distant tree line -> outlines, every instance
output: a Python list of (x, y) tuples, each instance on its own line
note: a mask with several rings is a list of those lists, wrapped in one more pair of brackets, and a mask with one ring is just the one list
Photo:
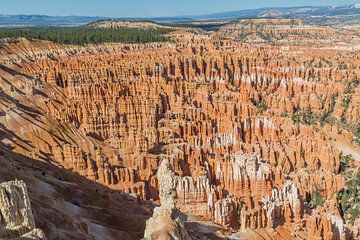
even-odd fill
[(80, 27), (40, 27), (18, 28), (0, 28), (0, 39), (7, 38), (13, 39), (20, 38), (47, 40), (63, 44), (77, 44), (79, 45), (95, 43), (121, 42), (124, 43), (138, 43), (159, 42), (163, 42), (169, 40), (163, 35), (173, 31), (172, 29), (162, 28), (149, 28), (145, 29), (135, 28), (113, 29), (96, 28), (84, 26)]

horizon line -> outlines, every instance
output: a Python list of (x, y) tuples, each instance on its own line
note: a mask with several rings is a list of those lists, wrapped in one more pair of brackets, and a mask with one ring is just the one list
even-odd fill
[(83, 17), (104, 18), (110, 18), (114, 19), (118, 18), (118, 19), (122, 18), (133, 19), (144, 19), (165, 18), (185, 18), (201, 16), (212, 15), (222, 13), (230, 13), (234, 12), (251, 10), (266, 9), (292, 8), (311, 7), (339, 7), (354, 6), (358, 4), (348, 4), (344, 5), (342, 4), (340, 5), (296, 5), (292, 6), (276, 7), (267, 7), (251, 8), (241, 9), (230, 11), (223, 11), (200, 14), (175, 15), (171, 16), (172, 15), (164, 16), (143, 17), (137, 16), (137, 17), (115, 16), (111, 16), (89, 15), (73, 15), (75, 14), (67, 15), (51, 15), (34, 13), (32, 14), (26, 14), (20, 13), (10, 14), (0, 13), (0, 16), (35, 16), (56, 17)]

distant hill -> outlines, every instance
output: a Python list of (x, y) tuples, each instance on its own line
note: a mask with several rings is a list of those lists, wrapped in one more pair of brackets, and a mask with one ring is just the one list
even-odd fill
[(159, 23), (186, 23), (200, 21), (205, 21), (224, 20), (229, 21), (237, 19), (254, 18), (297, 18), (308, 24), (326, 25), (343, 24), (355, 24), (360, 22), (360, 5), (358, 4), (352, 5), (335, 7), (327, 6), (303, 6), (299, 7), (267, 8), (250, 9), (244, 10), (217, 13), (211, 14), (186, 16), (166, 17), (144, 18), (116, 18), (112, 19), (98, 16), (94, 17), (84, 16), (57, 16), (35, 15), (0, 15), (0, 27), (29, 26), (74, 26), (86, 24), (100, 20), (115, 20), (138, 21), (151, 21)]
[(360, 8), (358, 4), (354, 5), (342, 6), (337, 7), (327, 6), (308, 6), (294, 7), (272, 8), (264, 8), (244, 10), (225, 12), (210, 14), (194, 16), (190, 16), (189, 18), (205, 21), (214, 20), (231, 20), (249, 18), (296, 18), (301, 19), (304, 23), (322, 25), (326, 25), (347, 23), (359, 23), (360, 19)]
[(304, 24), (301, 19), (277, 18), (256, 18), (252, 19), (245, 19), (235, 20), (221, 26), (219, 30), (212, 35), (219, 38), (230, 38), (251, 43), (280, 43), (295, 44), (308, 42), (309, 43), (317, 43), (331, 40), (337, 40), (339, 36), (330, 26), (317, 26)]
[(86, 24), (90, 22), (96, 21), (105, 18), (101, 17), (77, 16), (57, 16), (35, 15), (4, 15), (0, 14), (0, 27), (29, 26), (76, 26)]
[(191, 18), (199, 20), (205, 20), (226, 19), (249, 18), (270, 17), (268, 16), (277, 17), (289, 17), (296, 18), (299, 16), (326, 16), (343, 15), (347, 15), (360, 14), (360, 8), (356, 5), (350, 5), (346, 6), (341, 6), (337, 7), (327, 6), (310, 6), (290, 7), (268, 8), (249, 9), (245, 10), (233, 11), (210, 14), (203, 15), (191, 16)]

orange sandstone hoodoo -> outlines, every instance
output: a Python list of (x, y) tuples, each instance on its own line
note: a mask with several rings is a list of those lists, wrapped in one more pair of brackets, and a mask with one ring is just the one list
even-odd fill
[[(360, 115), (359, 95), (360, 87), (353, 79), (359, 79), (359, 52), (336, 48), (328, 42), (322, 46), (290, 45), (286, 48), (264, 43), (252, 44), (230, 40), (217, 40), (215, 36), (188, 35), (173, 43), (156, 43), (140, 45), (109, 44), (77, 46), (64, 46), (49, 42), (21, 40), (2, 44), (0, 50), (0, 66), (2, 150), (30, 159), (54, 165), (75, 175), (70, 179), (83, 178), (99, 185), (99, 198), (105, 198), (110, 210), (119, 191), (140, 200), (134, 210), (137, 216), (144, 216), (138, 230), (131, 227), (132, 235), (121, 234), (131, 239), (144, 234), (145, 220), (149, 217), (144, 209), (151, 209), (151, 200), (158, 200), (160, 180), (156, 171), (164, 160), (171, 168), (178, 210), (188, 218), (179, 222), (187, 237), (194, 238), (196, 230), (203, 236), (224, 238), (231, 235), (252, 239), (349, 239), (358, 237), (354, 227), (343, 220), (336, 197), (346, 180), (340, 172), (342, 151), (359, 155), (359, 147), (350, 141), (357, 139), (350, 130), (359, 123)], [(94, 228), (104, 228), (86, 222), (71, 230), (73, 235), (94, 236)], [(102, 216), (99, 223), (119, 212), (102, 214), (93, 209), (93, 215)], [(107, 223), (107, 236), (116, 236), (116, 226)], [(52, 228), (43, 222), (44, 233), (49, 237)], [(79, 207), (72, 207), (81, 214), (86, 212), (84, 205), (78, 203)], [(199, 223), (218, 224), (200, 228)], [(312, 204), (315, 197), (321, 199), (321, 204)], [(87, 194), (80, 184), (79, 190)], [(340, 67), (344, 62), (348, 68)]]

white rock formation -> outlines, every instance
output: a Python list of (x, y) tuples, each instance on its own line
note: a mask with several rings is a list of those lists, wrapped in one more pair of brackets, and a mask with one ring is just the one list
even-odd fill
[(191, 239), (188, 233), (185, 228), (185, 221), (182, 217), (180, 212), (176, 208), (177, 195), (176, 192), (176, 177), (173, 171), (172, 167), (167, 159), (162, 161), (157, 174), (159, 186), (159, 194), (161, 206), (154, 209), (153, 217), (146, 221), (146, 227), (144, 236), (144, 240), (148, 240), (152, 239), (157, 240), (189, 240)]
[(284, 210), (291, 211), (292, 221), (299, 221), (302, 217), (301, 201), (299, 195), (298, 190), (294, 184), (289, 180), (285, 182), (283, 187), (279, 189), (275, 187), (272, 191), (271, 197), (266, 196), (262, 199), (263, 207), (266, 210), (268, 222), (268, 227), (273, 228), (273, 224), (277, 217), (285, 217), (283, 216), (278, 216), (284, 214)]
[(230, 196), (226, 196), (228, 197), (219, 200), (215, 203), (214, 208), (214, 222), (223, 226), (231, 228), (235, 226), (237, 226), (237, 221), (238, 223), (236, 212), (236, 205), (235, 203)]
[(16, 180), (17, 181), (6, 182), (0, 184), (0, 239), (37, 239), (42, 240), (46, 239), (45, 235), (40, 229), (36, 229), (26, 186), (24, 182)]

